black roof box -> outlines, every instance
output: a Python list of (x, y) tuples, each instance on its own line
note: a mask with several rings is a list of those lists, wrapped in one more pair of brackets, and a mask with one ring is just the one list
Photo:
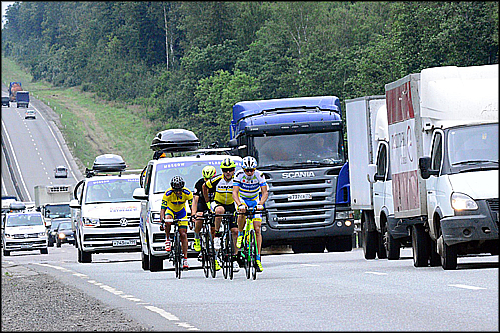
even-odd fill
[(150, 147), (153, 151), (157, 151), (161, 150), (168, 153), (173, 152), (193, 151), (198, 149), (200, 142), (196, 135), (191, 131), (183, 129), (170, 129), (159, 132), (153, 140)]
[(96, 172), (120, 172), (126, 170), (126, 165), (124, 159), (120, 155), (112, 154), (104, 154), (96, 157), (93, 166), (92, 170)]

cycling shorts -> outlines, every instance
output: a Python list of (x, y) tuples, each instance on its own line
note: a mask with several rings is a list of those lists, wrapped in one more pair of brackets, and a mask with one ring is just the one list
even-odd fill
[(177, 212), (175, 212), (169, 207), (167, 207), (165, 213), (165, 215), (169, 215), (173, 217), (175, 219), (179, 219), (178, 224), (179, 228), (187, 228), (188, 226), (187, 212), (186, 212), (185, 208)]
[(234, 217), (234, 213), (236, 212), (236, 208), (234, 203), (226, 205), (218, 202), (212, 202), (211, 205), (213, 211), (215, 212), (215, 208), (218, 206), (220, 206), (224, 207), (225, 211), (225, 214), (231, 213), (232, 215), (229, 220), (229, 227), (230, 229), (239, 227), (237, 225), (236, 219)]
[[(201, 203), (200, 204), (200, 200), (197, 205), (197, 214), (200, 213), (202, 213), (208, 210), (208, 208), (205, 202)], [(214, 220), (211, 220), (210, 224), (213, 228), (214, 226)]]
[[(257, 200), (245, 200), (245, 198), (242, 198), (242, 201), (246, 204), (248, 208), (253, 208), (257, 206), (258, 202)], [(255, 221), (262, 221), (262, 214), (260, 213), (256, 213), (254, 214), (247, 216)]]

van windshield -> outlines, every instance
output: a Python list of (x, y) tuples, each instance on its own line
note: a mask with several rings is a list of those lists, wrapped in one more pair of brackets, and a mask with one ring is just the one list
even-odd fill
[(44, 225), (42, 217), (40, 213), (35, 213), (37, 214), (11, 214), (7, 217), (6, 224), (7, 227), (30, 226)]
[(140, 187), (138, 176), (137, 178), (106, 179), (91, 181), (87, 183), (87, 188), (85, 200), (85, 203), (109, 203), (133, 201), (139, 201), (131, 196), (135, 189)]

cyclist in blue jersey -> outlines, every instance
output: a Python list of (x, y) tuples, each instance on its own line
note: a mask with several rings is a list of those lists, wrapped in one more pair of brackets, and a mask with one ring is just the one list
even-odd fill
[[(246, 212), (247, 207), (250, 208), (256, 207), (257, 210), (263, 210), (263, 206), (268, 197), (267, 182), (260, 171), (256, 170), (257, 162), (255, 158), (251, 156), (245, 156), (242, 161), (242, 169), (235, 174), (233, 182), (233, 191), (232, 195), (239, 212), (242, 213)], [(259, 272), (263, 271), (261, 260), (261, 247), (262, 243), (261, 226), (262, 218), (261, 214), (255, 214), (250, 218), (253, 218), (253, 222), (256, 235), (258, 252), (257, 257), (257, 266)], [(243, 231), (245, 224), (245, 215), (239, 215), (237, 220), (238, 228), (238, 235), (236, 245), (237, 249), (241, 247), (243, 236)]]

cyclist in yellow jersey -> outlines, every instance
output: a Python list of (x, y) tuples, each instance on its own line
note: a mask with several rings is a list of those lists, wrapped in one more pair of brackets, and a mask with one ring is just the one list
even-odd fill
[[(209, 202), (209, 192), (215, 192), (214, 202), (209, 205), (209, 208), (213, 210), (217, 214), (229, 213), (234, 214), (236, 209), (232, 195), (233, 181), (236, 164), (229, 158), (225, 158), (221, 163), (220, 167), (223, 173), (223, 174), (214, 177), (203, 184), (203, 194), (207, 203)], [(215, 235), (219, 231), (222, 217), (215, 217), (215, 228), (213, 232), (214, 240), (214, 246), (218, 251), (220, 248), (220, 238)], [(238, 232), (238, 227), (233, 215), (230, 220), (229, 227), (232, 233), (234, 243), (235, 245)], [(238, 262), (233, 262), (234, 271), (237, 272), (239, 268)], [(235, 254), (237, 253), (237, 249), (235, 247)]]
[[(188, 222), (186, 209), (185, 208), (186, 200), (191, 205), (193, 195), (191, 191), (184, 186), (185, 182), (181, 176), (174, 176), (171, 181), (171, 188), (167, 189), (162, 199), (160, 214), (161, 221), (175, 218), (176, 219), (182, 219), (178, 223), (178, 225), (184, 258), (183, 263), (183, 269), (188, 269), (189, 267), (187, 259), (187, 247), (188, 249), (187, 232)], [(165, 248), (166, 251), (171, 251), (170, 232), (171, 222), (165, 222), (165, 231), (166, 235)]]

